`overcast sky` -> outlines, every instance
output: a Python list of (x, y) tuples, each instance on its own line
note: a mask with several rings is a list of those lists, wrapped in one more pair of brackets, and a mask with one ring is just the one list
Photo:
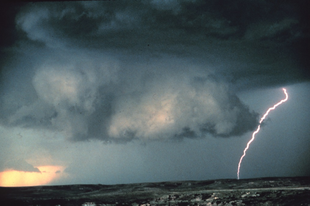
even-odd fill
[[(227, 0), (202, 1), (198, 0), (144, 0), (126, 1), (116, 0), (96, 2), (63, 2), (8, 4), (1, 9), (0, 67), (0, 185), (67, 184), (95, 183), (107, 184), (180, 180), (200, 180), (226, 178), (236, 178), (237, 164), (247, 142), (258, 125), (259, 119), (266, 110), (285, 97), (282, 88), (287, 88), (289, 100), (270, 113), (242, 163), (240, 178), (249, 178), (271, 176), (301, 176), (310, 175), (310, 130), (309, 125), (310, 121), (309, 29), (307, 1)], [(33, 176), (42, 181), (32, 182)]]

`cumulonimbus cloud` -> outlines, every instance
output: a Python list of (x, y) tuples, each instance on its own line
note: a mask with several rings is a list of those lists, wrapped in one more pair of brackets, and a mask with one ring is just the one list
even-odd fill
[(105, 57), (95, 58), (82, 53), (83, 59), (68, 55), (65, 62), (59, 63), (44, 63), (39, 66), (34, 73), (31, 83), (36, 93), (37, 98), (30, 103), (19, 107), (8, 115), (8, 124), (30, 127), (38, 127), (55, 130), (62, 132), (70, 139), (75, 140), (100, 139), (106, 141), (128, 141), (134, 139), (166, 139), (187, 137), (191, 138), (204, 136), (208, 133), (214, 136), (228, 137), (241, 135), (254, 128), (257, 122), (257, 114), (249, 110), (229, 88), (228, 84), (218, 79), (209, 72), (185, 62), (171, 65), (165, 62), (161, 64), (155, 63), (149, 69), (145, 64), (130, 66), (120, 64), (118, 60)]
[[(301, 69), (297, 71), (289, 66), (296, 61), (292, 58), (285, 58), (285, 53), (278, 54), (282, 43), (292, 42), (304, 35), (300, 21), (297, 15), (282, 16), (280, 12), (276, 19), (268, 18), (262, 22), (259, 12), (272, 8), (272, 3), (256, 2), (244, 2), (240, 4), (253, 11), (259, 10), (251, 15), (233, 6), (235, 2), (227, 1), (222, 6), (213, 1), (142, 1), (132, 5), (124, 2), (80, 2), (60, 4), (29, 4), (22, 8), (16, 19), (16, 26), (25, 39), (25, 47), (31, 45), (44, 51), (54, 53), (52, 57), (33, 53), (31, 61), (36, 63), (23, 70), (29, 78), (21, 80), (31, 98), (20, 98), (21, 92), (7, 87), (1, 102), (3, 114), (0, 119), (3, 124), (17, 126), (45, 128), (64, 132), (69, 139), (77, 140), (98, 139), (106, 141), (128, 141), (132, 139), (165, 139), (169, 138), (200, 137), (207, 134), (224, 137), (237, 136), (253, 129), (257, 123), (257, 114), (244, 105), (230, 87), (234, 83), (242, 89), (246, 87), (279, 84), (279, 82), (294, 82), (301, 78)], [(261, 46), (265, 41), (275, 41), (271, 49)], [(188, 5), (196, 11), (195, 16), (188, 9)], [(11, 77), (6, 81), (17, 82), (17, 78)], [(264, 33), (257, 33), (256, 28)], [(283, 11), (290, 10), (286, 6)], [(20, 67), (15, 71), (23, 71)], [(240, 15), (233, 15), (239, 11)]]
[[(120, 97), (120, 101), (116, 103), (115, 113), (112, 117), (108, 131), (110, 136), (116, 138), (122, 137), (127, 138), (137, 137), (141, 138), (162, 139), (185, 136), (192, 137), (203, 136), (204, 133), (210, 133), (215, 136), (227, 136), (240, 135), (249, 130), (256, 124), (256, 114), (252, 112), (233, 94), (229, 90), (227, 86), (222, 82), (217, 81), (208, 76), (204, 77), (196, 77), (189, 74), (186, 76), (174, 76), (164, 81), (160, 81), (149, 91), (137, 98), (130, 96)], [(246, 127), (241, 127), (237, 124), (247, 125)], [(244, 122), (250, 119), (250, 124)]]

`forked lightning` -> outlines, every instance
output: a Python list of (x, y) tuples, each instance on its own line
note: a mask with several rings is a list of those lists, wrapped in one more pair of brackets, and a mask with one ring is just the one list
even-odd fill
[(255, 137), (255, 136), (260, 130), (260, 128), (261, 124), (268, 115), (270, 111), (275, 109), (276, 107), (285, 102), (288, 100), (288, 96), (287, 92), (285, 88), (283, 88), (283, 91), (285, 95), (285, 98), (283, 99), (272, 107), (270, 107), (262, 117), (259, 122), (259, 124), (256, 130), (253, 132), (252, 137), (249, 142), (248, 142), (246, 147), (243, 152), (243, 154), (240, 159), (238, 165), (237, 175), (237, 179), (239, 179), (240, 169), (240, 168), (242, 161), (246, 154), (246, 152), (249, 148), (250, 144), (254, 141)]

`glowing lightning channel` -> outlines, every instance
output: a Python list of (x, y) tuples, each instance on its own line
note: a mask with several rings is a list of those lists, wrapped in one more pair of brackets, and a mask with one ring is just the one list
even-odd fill
[(276, 104), (272, 107), (270, 107), (262, 117), (259, 122), (259, 124), (256, 130), (253, 132), (252, 137), (249, 142), (248, 142), (246, 147), (243, 152), (243, 154), (240, 159), (239, 161), (237, 175), (237, 179), (239, 180), (240, 167), (243, 159), (245, 157), (246, 153), (246, 152), (249, 148), (250, 144), (254, 141), (255, 137), (255, 136), (260, 130), (260, 128), (261, 124), (268, 115), (270, 111), (275, 109), (276, 107), (285, 102), (288, 100), (288, 95), (285, 88), (282, 88), (284, 93), (286, 97), (282, 100)]

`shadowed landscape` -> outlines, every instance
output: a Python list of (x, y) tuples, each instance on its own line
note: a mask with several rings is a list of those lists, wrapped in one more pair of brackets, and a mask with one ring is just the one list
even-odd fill
[(59, 205), (63, 206), (76, 205), (179, 205), (240, 205), (310, 205), (310, 177), (282, 177), (270, 178), (245, 179), (239, 180), (231, 179), (196, 181), (175, 181), (169, 182), (147, 183), (107, 185), (73, 185), (51, 186), (21, 187), (0, 187), (0, 198), (1, 204), (10, 205)]

